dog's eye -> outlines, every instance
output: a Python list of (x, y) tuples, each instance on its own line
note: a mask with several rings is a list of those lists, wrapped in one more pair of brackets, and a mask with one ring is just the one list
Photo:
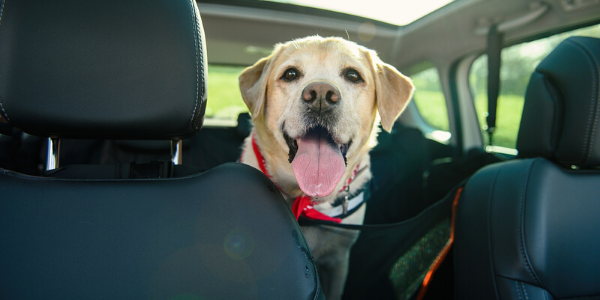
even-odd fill
[(358, 82), (362, 82), (362, 79), (360, 75), (357, 70), (352, 69), (348, 69), (347, 71), (346, 69), (345, 75), (344, 73), (345, 78), (351, 82), (357, 83)]
[(299, 72), (297, 69), (293, 68), (288, 68), (283, 74), (282, 79), (286, 80), (287, 81), (292, 81), (298, 78), (299, 74)]

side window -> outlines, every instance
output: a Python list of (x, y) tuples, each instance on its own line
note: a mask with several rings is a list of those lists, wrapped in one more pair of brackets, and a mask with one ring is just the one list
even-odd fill
[[(248, 110), (242, 99), (238, 86), (238, 76), (245, 67), (214, 65), (208, 65), (208, 100), (206, 112), (206, 118), (235, 120), (239, 114)], [(416, 88), (414, 96), (414, 100), (422, 117), (429, 125), (438, 130), (447, 131), (449, 130), (447, 109), (444, 96), (442, 91), (437, 69), (431, 65), (427, 65), (425, 70), (420, 71), (410, 76)]]
[(438, 70), (429, 63), (424, 70), (411, 74), (410, 78), (412, 79), (415, 86), (415, 92), (413, 98), (420, 114), (429, 125), (438, 130), (445, 131), (449, 131), (449, 127), (448, 114), (444, 95), (442, 91)]
[[(493, 145), (513, 149), (516, 145), (517, 136), (520, 123), (526, 89), (531, 75), (538, 63), (544, 58), (563, 40), (570, 36), (585, 36), (600, 37), (600, 25), (593, 26), (559, 34), (546, 38), (504, 48), (501, 55), (500, 90), (497, 106), (496, 129), (493, 135)], [(488, 137), (486, 131), (486, 116), (488, 111), (487, 94), (487, 55), (482, 55), (473, 62), (470, 70), (469, 81), (477, 114), (485, 144), (489, 145)]]
[(238, 77), (245, 67), (213, 65), (209, 65), (207, 75), (208, 76), (207, 83), (208, 101), (205, 116), (210, 118), (236, 120), (239, 114), (248, 110), (242, 99), (238, 84)]

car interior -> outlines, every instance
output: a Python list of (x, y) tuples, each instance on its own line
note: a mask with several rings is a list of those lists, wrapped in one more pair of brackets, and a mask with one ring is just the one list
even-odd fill
[[(597, 134), (599, 102), (597, 82), (599, 73), (600, 39), (585, 37), (572, 37), (565, 40), (539, 64), (531, 78), (527, 91), (517, 143), (520, 158), (488, 166), (473, 176), (466, 185), (457, 214), (455, 255), (456, 295), (460, 299), (491, 298), (563, 299), (598, 294), (598, 258), (594, 251), (600, 244), (596, 236), (599, 226), (597, 217), (600, 175), (597, 171), (599, 152)], [(471, 289), (474, 284), (478, 290)]]
[[(371, 3), (344, 1), (341, 9), (333, 5), (340, 1), (178, 0), (110, 0), (101, 2), (20, 0), (0, 2), (0, 299), (324, 299), (317, 270), (299, 225), (361, 231), (353, 248), (343, 299), (600, 299), (600, 268), (599, 249), (600, 179), (600, 0), (460, 0), (430, 1), (428, 10), (410, 2), (376, 1)], [(276, 186), (261, 172), (238, 162), (244, 140), (252, 130), (251, 118), (238, 92), (237, 77), (242, 70), (271, 52), (275, 44), (312, 35), (344, 37), (376, 51), (381, 59), (413, 79), (416, 89), (413, 99), (389, 133), (380, 130), (377, 146), (370, 152), (372, 176), (364, 225), (344, 225), (300, 218), (297, 222)], [(422, 13), (406, 17), (404, 11), (423, 9)]]

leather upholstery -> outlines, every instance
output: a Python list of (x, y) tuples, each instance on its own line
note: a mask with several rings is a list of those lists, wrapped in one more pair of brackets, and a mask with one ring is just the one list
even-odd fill
[(600, 130), (595, 130), (600, 124), (600, 40), (586, 37), (572, 37), (562, 42), (552, 53), (539, 64), (531, 78), (527, 92), (517, 146), (520, 156), (525, 157), (541, 156), (568, 166), (574, 165), (585, 168), (600, 165)]
[(1, 2), (0, 45), (0, 113), (13, 126), (32, 135), (74, 138), (151, 139), (172, 139), (190, 137), (198, 131), (202, 124), (206, 100), (206, 87), (205, 74), (206, 50), (202, 25), (195, 1), (183, 0), (174, 1), (166, 0), (53, 1), (19, 0)]
[[(600, 171), (596, 169), (600, 153), (597, 146), (599, 100), (598, 100), (600, 40), (588, 38), (569, 38), (562, 43), (538, 66), (528, 86), (518, 143), (519, 155), (526, 158), (490, 165), (477, 172), (468, 182), (461, 197), (457, 211), (455, 233), (455, 290), (457, 299), (600, 299), (600, 258), (598, 254), (600, 230)], [(564, 167), (577, 164), (580, 168)]]
[[(520, 290), (537, 288), (557, 299), (595, 295), (600, 297), (600, 271), (599, 240), (600, 228), (600, 202), (598, 198), (600, 191), (600, 172), (592, 171), (582, 172), (563, 169), (543, 158), (533, 158), (491, 165), (478, 172), (468, 183), (461, 197), (456, 222), (455, 257), (455, 279), (457, 299), (520, 299), (516, 297), (507, 296)], [(529, 291), (529, 299), (547, 299), (533, 297)]]
[(39, 178), (0, 170), (0, 254), (0, 299), (301, 299), (312, 300), (322, 296), (311, 254), (294, 217), (276, 187), (260, 172), (245, 165), (229, 163), (203, 173), (180, 178), (112, 180)]
[[(0, 299), (323, 299), (314, 262), (297, 222), (275, 185), (259, 171), (248, 166), (233, 163), (219, 166), (203, 173), (190, 173), (191, 168), (173, 167), (170, 162), (108, 166), (71, 166), (53, 171), (50, 177), (35, 177), (0, 169)], [(204, 74), (205, 63), (202, 27), (195, 1), (154, 0), (60, 1), (21, 0), (0, 2), (0, 112), (11, 124), (31, 134), (73, 138), (148, 139), (172, 139), (190, 136), (200, 129), (206, 101)], [(180, 172), (188, 176), (166, 178)]]

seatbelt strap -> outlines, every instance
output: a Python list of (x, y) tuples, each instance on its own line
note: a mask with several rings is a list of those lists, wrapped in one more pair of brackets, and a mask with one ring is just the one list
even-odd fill
[(500, 79), (501, 57), (503, 38), (503, 33), (498, 31), (498, 26), (495, 24), (490, 27), (487, 38), (488, 73), (488, 114), (486, 118), (487, 124), (487, 130), (489, 141), (489, 145), (493, 145), (493, 134), (496, 128), (496, 121), (497, 103), (500, 87)]

